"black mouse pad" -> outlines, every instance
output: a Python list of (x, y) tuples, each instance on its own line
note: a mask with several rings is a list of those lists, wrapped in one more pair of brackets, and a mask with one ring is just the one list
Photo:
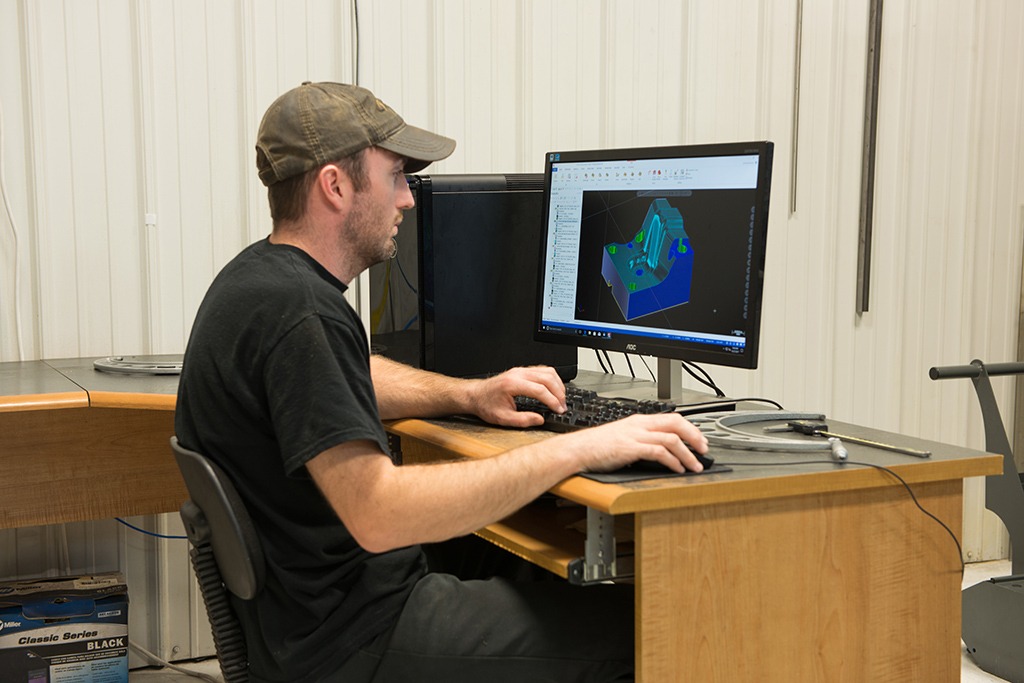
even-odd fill
[(730, 467), (715, 463), (711, 467), (699, 472), (687, 471), (683, 473), (677, 473), (666, 470), (656, 465), (637, 466), (633, 465), (611, 472), (580, 473), (580, 476), (604, 483), (623, 483), (642, 480), (694, 476), (700, 476), (707, 474), (722, 473), (732, 471)]

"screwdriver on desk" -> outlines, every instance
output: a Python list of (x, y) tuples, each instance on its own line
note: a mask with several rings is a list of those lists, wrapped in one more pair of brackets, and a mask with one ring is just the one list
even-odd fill
[(853, 443), (914, 456), (922, 458), (930, 458), (931, 452), (879, 442), (862, 438), (830, 432), (826, 423), (812, 420), (795, 420), (789, 421), (786, 425), (763, 428), (765, 432), (778, 432), (791, 431), (807, 435), (839, 438), (843, 442)]

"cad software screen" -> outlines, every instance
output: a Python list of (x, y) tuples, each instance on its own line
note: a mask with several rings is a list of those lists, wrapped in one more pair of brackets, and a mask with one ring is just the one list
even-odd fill
[(549, 153), (546, 166), (547, 209), (539, 295), (538, 338), (587, 346), (754, 368), (756, 364), (771, 159), (771, 142), (661, 148)]

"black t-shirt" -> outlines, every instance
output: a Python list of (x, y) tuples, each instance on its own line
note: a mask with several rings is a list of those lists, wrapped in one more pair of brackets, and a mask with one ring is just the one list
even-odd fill
[(360, 320), (343, 296), (346, 286), (300, 249), (262, 241), (249, 246), (226, 266), (212, 284), (198, 312), (185, 355), (175, 418), (175, 432), (183, 446), (206, 455), (228, 473), (252, 517), (266, 557), (267, 585), (255, 599), (238, 605), (251, 622), (246, 630), (253, 680), (311, 680), (347, 659), (355, 649), (386, 629), (395, 619), (414, 584), (426, 570), (419, 546), (375, 555), (362, 549), (342, 524), (308, 474), (305, 463), (329, 447), (355, 440), (371, 440), (388, 452), (370, 376), (367, 338)]

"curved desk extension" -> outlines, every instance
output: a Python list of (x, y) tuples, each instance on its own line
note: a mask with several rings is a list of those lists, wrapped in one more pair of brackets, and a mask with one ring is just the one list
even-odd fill
[(173, 431), (173, 415), (177, 385), (176, 377), (120, 377), (94, 371), (91, 358), (0, 363), (0, 502), (0, 529), (176, 511), (187, 494), (168, 444)]

